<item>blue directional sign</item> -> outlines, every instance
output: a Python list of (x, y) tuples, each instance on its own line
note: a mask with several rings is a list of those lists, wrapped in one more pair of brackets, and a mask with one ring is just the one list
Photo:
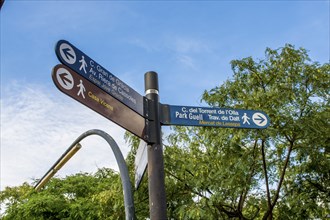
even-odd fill
[(162, 105), (163, 118), (162, 119), (162, 124), (167, 125), (195, 126), (204, 126), (219, 127), (238, 128), (261, 129), (269, 127), (270, 122), (269, 117), (263, 111), (250, 110), (234, 109), (220, 108), (200, 107), (182, 106)]
[(143, 96), (134, 90), (95, 61), (71, 44), (67, 41), (61, 40), (57, 42), (55, 51), (58, 58), (62, 63), (70, 68), (83, 77), (88, 80), (101, 89), (134, 111), (143, 116), (144, 116), (143, 105)]

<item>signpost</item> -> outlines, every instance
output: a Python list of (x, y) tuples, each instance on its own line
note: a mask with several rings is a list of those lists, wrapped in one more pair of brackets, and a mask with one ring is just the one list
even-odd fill
[(159, 102), (158, 74), (154, 72), (147, 72), (145, 75), (145, 97), (141, 95), (88, 56), (67, 41), (61, 39), (57, 44), (55, 50), (57, 56), (64, 65), (60, 64), (54, 67), (52, 74), (52, 79), (59, 90), (88, 107), (124, 128), (142, 139), (135, 160), (136, 177), (135, 184), (137, 189), (148, 164), (150, 219), (166, 219), (166, 207), (165, 184), (162, 140), (161, 135), (161, 125), (198, 126), (205, 126), (231, 128), (260, 129), (268, 128), (271, 119), (263, 112), (258, 110), (251, 110), (220, 108), (164, 105)]
[(144, 100), (142, 95), (141, 95), (107, 70), (95, 61), (67, 41), (61, 39), (56, 45), (55, 51), (57, 56), (61, 63), (67, 66), (77, 73), (82, 76), (113, 97), (139, 114), (145, 116), (143, 107), (144, 105)]
[(53, 68), (52, 74), (52, 78), (54, 82), (58, 89), (69, 96), (98, 113), (139, 137), (144, 139), (145, 133), (145, 119), (140, 115), (133, 111), (129, 108), (90, 82), (67, 67), (63, 65), (59, 64)]
[(147, 153), (147, 144), (145, 141), (141, 140), (140, 139), (140, 143), (136, 153), (135, 160), (135, 188), (137, 189), (139, 186), (142, 180), (144, 174), (147, 167), (148, 162)]
[(195, 126), (208, 126), (217, 127), (238, 128), (261, 129), (265, 128), (269, 126), (269, 119), (267, 115), (261, 111), (249, 110), (236, 109), (218, 108), (202, 107), (180, 106), (162, 105), (163, 116), (162, 120), (162, 124), (167, 125)]

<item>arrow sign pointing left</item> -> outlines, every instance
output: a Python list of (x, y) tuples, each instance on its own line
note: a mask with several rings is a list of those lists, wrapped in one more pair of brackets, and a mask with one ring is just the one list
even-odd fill
[(73, 45), (68, 42), (69, 41), (61, 40), (57, 42), (55, 49), (56, 54), (61, 63), (68, 67), (76, 73), (80, 75), (111, 96), (142, 116), (145, 117), (146, 111), (145, 113), (144, 104), (145, 100), (144, 97), (109, 71)]
[(128, 107), (102, 90), (92, 83), (87, 80), (83, 77), (69, 68), (61, 64), (54, 66), (52, 73), (52, 78), (56, 86), (60, 91), (93, 110), (108, 119), (134, 134), (140, 138), (145, 139), (146, 137), (145, 118)]
[(66, 43), (62, 43), (59, 48), (60, 54), (63, 59), (64, 60), (68, 63), (70, 64), (74, 64), (76, 61), (76, 54), (74, 50), (70, 45)]
[(68, 85), (69, 83), (69, 85), (73, 83), (69, 78), (66, 77), (69, 76), (67, 73), (62, 73), (60, 74), (59, 74), (61, 79), (65, 85)]
[(68, 70), (64, 68), (58, 68), (56, 72), (56, 76), (57, 80), (61, 87), (62, 87), (67, 90), (71, 90), (72, 89), (74, 85), (74, 81), (72, 76)]
[(69, 48), (65, 48), (62, 50), (67, 60), (75, 59), (75, 57), (72, 53), (71, 51), (73, 51)]

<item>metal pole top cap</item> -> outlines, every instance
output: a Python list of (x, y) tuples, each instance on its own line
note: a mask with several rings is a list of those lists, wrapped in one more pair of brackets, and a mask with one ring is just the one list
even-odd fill
[(150, 72), (145, 73), (145, 91), (152, 89), (154, 89), (158, 91), (159, 89), (158, 81), (158, 77), (157, 73), (153, 71), (148, 71)]

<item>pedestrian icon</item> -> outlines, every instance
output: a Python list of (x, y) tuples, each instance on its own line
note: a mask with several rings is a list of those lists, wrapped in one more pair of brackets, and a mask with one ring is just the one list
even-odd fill
[(244, 113), (243, 117), (242, 115), (243, 123), (243, 124), (247, 124), (246, 123), (250, 125), (249, 119), (250, 121), (250, 119), (247, 115), (247, 113)]
[(83, 55), (80, 61), (79, 59), (79, 63), (81, 63), (81, 65), (79, 69), (81, 72), (82, 68), (85, 73), (86, 75), (87, 71), (86, 70), (87, 64)]
[(76, 86), (79, 87), (79, 92), (78, 90), (77, 96), (81, 95), (85, 100), (85, 96), (84, 93), (86, 90), (83, 84), (83, 82), (84, 81), (80, 80), (80, 83)]

